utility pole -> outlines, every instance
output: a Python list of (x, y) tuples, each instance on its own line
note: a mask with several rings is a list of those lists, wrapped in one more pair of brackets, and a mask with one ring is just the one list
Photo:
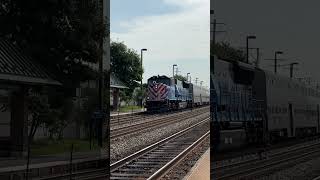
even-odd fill
[(246, 36), (246, 61), (248, 65), (249, 63), (249, 39), (256, 39), (256, 36), (251, 36), (253, 35), (249, 36)]
[[(294, 62), (289, 64), (276, 65), (279, 66), (289, 66), (290, 75), (289, 73), (290, 78), (293, 78), (293, 72), (294, 68), (293, 70), (294, 66), (294, 65), (298, 65), (300, 63)], [(299, 79), (298, 77), (297, 79)]]
[[(216, 29), (216, 19), (214, 19), (213, 22), (213, 29), (212, 44), (214, 48), (216, 43), (215, 37)], [(212, 62), (210, 63), (212, 67), (213, 68), (210, 68), (212, 73), (214, 74), (214, 68), (215, 58), (214, 60), (215, 56), (213, 54), (212, 58)], [(214, 49), (213, 47), (212, 49)]]
[(174, 67), (178, 65), (177, 64), (173, 64), (173, 71), (172, 69), (173, 73), (173, 80), (174, 78)]
[(258, 48), (256, 48), (257, 52), (256, 63), (255, 65), (258, 69), (259, 65), (260, 51), (260, 49)]
[(294, 65), (298, 65), (300, 63), (295, 63), (297, 62), (293, 63), (290, 63), (290, 78), (293, 78), (293, 67)]
[(274, 65), (274, 69), (275, 75), (277, 72), (277, 54), (283, 54), (283, 52), (281, 51), (277, 51), (275, 52)]
[[(213, 23), (211, 23), (213, 26), (212, 35), (213, 33), (212, 37), (212, 41), (211, 45), (213, 45), (213, 47), (215, 46), (216, 42), (216, 35), (214, 35), (218, 32), (227, 32), (225, 31), (217, 31), (216, 28), (217, 24), (220, 24), (225, 25), (225, 23), (217, 23), (215, 17), (213, 20)], [(214, 64), (215, 60), (213, 59), (216, 57), (212, 56), (211, 55), (212, 59), (212, 60), (210, 64), (211, 73), (215, 74), (214, 73)], [(215, 13), (214, 12), (213, 10), (210, 10), (210, 13), (211, 15)], [(211, 54), (212, 53), (213, 55), (213, 52), (209, 53)], [(213, 49), (215, 48), (211, 48)]]
[(178, 66), (176, 69), (176, 75), (180, 74), (178, 73), (180, 72), (182, 72), (178, 70)]
[(187, 83), (189, 79), (189, 74), (191, 73), (187, 73), (186, 80)]
[[(98, 118), (94, 120), (94, 121), (97, 121), (97, 127), (94, 128), (97, 130), (97, 136), (98, 144), (101, 148), (103, 145), (103, 126), (105, 117), (101, 114), (104, 114), (104, 106), (103, 102), (104, 96), (104, 81), (103, 62), (104, 58), (106, 58), (105, 54), (103, 52), (104, 52), (105, 44), (104, 38), (102, 38), (100, 42), (100, 48), (103, 49), (103, 50), (99, 59), (99, 70), (98, 97), (99, 98), (98, 103), (98, 109), (101, 117)], [(101, 23), (103, 24), (105, 20), (105, 18), (110, 17), (109, 15), (111, 14), (107, 13), (106, 7), (108, 3), (106, 1), (102, 1), (101, 5), (104, 6), (100, 9), (102, 10), (101, 15)], [(92, 127), (90, 127), (90, 131), (92, 131)], [(91, 143), (91, 136), (90, 138), (90, 145)], [(92, 120), (91, 119), (91, 123), (93, 123)]]
[[(141, 70), (143, 70), (143, 51), (148, 51), (146, 50), (148, 49), (145, 48), (141, 49)], [(141, 93), (143, 92), (143, 83), (142, 82), (143, 78), (143, 74), (141, 71), (141, 88), (140, 86)], [(141, 94), (141, 98), (140, 96), (141, 102), (140, 106), (141, 104), (141, 109), (143, 106), (143, 96), (142, 98), (143, 94)]]

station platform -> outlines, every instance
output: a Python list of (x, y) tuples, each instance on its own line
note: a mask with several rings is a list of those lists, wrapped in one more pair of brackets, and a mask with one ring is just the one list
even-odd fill
[(185, 180), (210, 180), (210, 147), (201, 157), (198, 161), (192, 168), (190, 172), (188, 173), (184, 179)]
[[(67, 169), (70, 165), (70, 156), (69, 152), (64, 154), (50, 155), (44, 156), (30, 157), (30, 163), (29, 168), (33, 175), (33, 177), (37, 177), (49, 175), (58, 171), (55, 169)], [(84, 167), (95, 167), (97, 163), (102, 163), (108, 164), (108, 156), (104, 153), (100, 151), (93, 151), (89, 152), (82, 152), (74, 153), (73, 156), (72, 165), (76, 167), (74, 169), (75, 171)], [(27, 159), (6, 158), (2, 157), (0, 160), (0, 179), (9, 179), (14, 176), (22, 177), (25, 172), (26, 168)]]
[[(68, 153), (52, 155), (43, 155), (35, 157), (30, 157), (30, 169), (34, 166), (39, 166), (39, 164), (44, 164), (48, 165), (53, 164), (57, 164), (57, 162), (60, 162), (69, 161), (70, 157), (70, 153), (68, 151)], [(26, 158), (15, 158), (11, 157), (5, 158), (7, 157), (1, 157), (0, 160), (0, 172), (20, 170), (19, 166), (23, 166), (26, 164), (27, 160)], [(90, 159), (100, 157), (100, 152), (96, 151), (93, 151), (89, 152), (78, 152), (73, 154), (73, 160), (78, 160), (82, 159), (82, 160), (86, 159)]]

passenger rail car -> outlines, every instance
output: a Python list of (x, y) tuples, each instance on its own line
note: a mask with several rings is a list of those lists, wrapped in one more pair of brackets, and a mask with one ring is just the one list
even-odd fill
[(233, 124), (241, 122), (241, 128), (246, 129), (246, 137), (249, 142), (261, 142), (272, 141), (285, 138), (294, 137), (302, 137), (312, 135), (319, 133), (319, 114), (320, 92), (315, 89), (304, 84), (296, 80), (280, 75), (275, 74), (237, 61), (223, 60), (215, 58), (214, 67), (214, 74), (211, 74), (211, 89), (210, 89), (212, 105), (211, 114), (212, 125), (216, 131), (220, 131), (224, 129), (229, 129)]
[(165, 111), (175, 109), (181, 109), (189, 107), (199, 106), (209, 104), (210, 101), (209, 96), (209, 91), (205, 88), (194, 85), (194, 84), (176, 79), (170, 78), (166, 76), (154, 76), (150, 78), (149, 77), (148, 82), (146, 105), (147, 111)]

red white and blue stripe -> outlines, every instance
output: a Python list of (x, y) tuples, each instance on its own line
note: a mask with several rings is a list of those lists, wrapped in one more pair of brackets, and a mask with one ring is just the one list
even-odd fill
[(167, 85), (162, 83), (158, 83), (154, 81), (153, 83), (149, 83), (148, 88), (148, 93), (149, 101), (158, 101), (165, 100), (167, 97), (169, 91), (169, 87)]

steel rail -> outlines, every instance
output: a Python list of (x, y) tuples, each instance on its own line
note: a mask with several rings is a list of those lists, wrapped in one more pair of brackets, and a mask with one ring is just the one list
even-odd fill
[[(276, 157), (276, 156), (258, 163), (267, 163), (265, 164), (256, 164), (255, 163), (253, 167), (245, 167), (244, 169), (245, 164), (241, 167), (239, 167), (238, 171), (235, 172), (230, 174), (223, 175), (219, 177), (216, 177), (217, 180), (228, 179), (235, 177), (248, 177), (259, 174), (263, 174), (270, 170), (272, 168), (277, 167), (275, 166), (280, 166), (291, 161), (296, 161), (299, 159), (307, 157), (315, 154), (320, 152), (320, 148), (315, 150), (311, 151), (305, 153), (297, 152), (288, 157)], [(308, 148), (312, 148), (312, 146), (308, 146), (304, 148), (301, 148), (301, 151), (306, 150), (308, 150)], [(295, 153), (293, 152), (287, 152), (290, 153)], [(253, 165), (251, 164), (250, 164), (246, 166)], [(317, 145), (312, 145), (315, 146)]]
[[(148, 128), (152, 128), (156, 126), (165, 125), (175, 123), (183, 119), (189, 119), (194, 117), (192, 116), (198, 116), (202, 114), (200, 113), (194, 113), (190, 114), (186, 114), (181, 116), (176, 119), (166, 118), (164, 117), (162, 120), (158, 119), (158, 121), (149, 121), (136, 124), (129, 126), (127, 126), (111, 130), (110, 135), (110, 139), (113, 139), (122, 136), (137, 132), (144, 130)], [(209, 117), (209, 112), (208, 115)]]
[[(187, 113), (191, 110), (189, 109), (184, 109), (186, 110), (179, 111), (175, 111), (166, 113), (154, 114), (129, 114), (116, 116), (112, 116), (110, 120), (110, 125), (113, 126), (126, 124), (129, 122), (144, 119), (144, 120), (147, 119), (161, 118), (163, 116), (174, 116), (178, 114), (182, 114)], [(208, 107), (201, 107), (199, 108), (194, 108), (192, 111), (196, 112), (203, 111), (207, 110)]]
[[(302, 145), (300, 146), (302, 147), (296, 147), (296, 146), (292, 148), (285, 150), (281, 150), (277, 152), (273, 153), (267, 153), (269, 154), (269, 158), (273, 158), (280, 155), (291, 153), (295, 151), (297, 151), (303, 149), (308, 148), (319, 145), (320, 143), (320, 142), (312, 142), (312, 144)], [(237, 162), (225, 165), (215, 166), (211, 169), (213, 169), (213, 171), (218, 171), (218, 170), (230, 168), (238, 166), (243, 166), (256, 161), (261, 159), (258, 158), (258, 157), (247, 160), (241, 161), (242, 162)], [(255, 154), (257, 153), (253, 153), (251, 154)]]
[(202, 136), (196, 141), (188, 147), (182, 152), (179, 154), (169, 162), (166, 164), (152, 175), (152, 176), (149, 177), (148, 180), (153, 180), (161, 178), (163, 176), (169, 171), (184, 158), (194, 149), (210, 135), (210, 130)]
[(209, 118), (207, 118), (193, 125), (178, 132), (168, 137), (157, 142), (142, 149), (120, 160), (110, 165), (110, 172), (117, 170), (117, 169), (131, 161), (152, 150), (163, 144), (168, 141), (175, 138), (179, 137), (189, 130), (193, 129), (193, 128), (198, 126), (204, 123), (208, 122)]

